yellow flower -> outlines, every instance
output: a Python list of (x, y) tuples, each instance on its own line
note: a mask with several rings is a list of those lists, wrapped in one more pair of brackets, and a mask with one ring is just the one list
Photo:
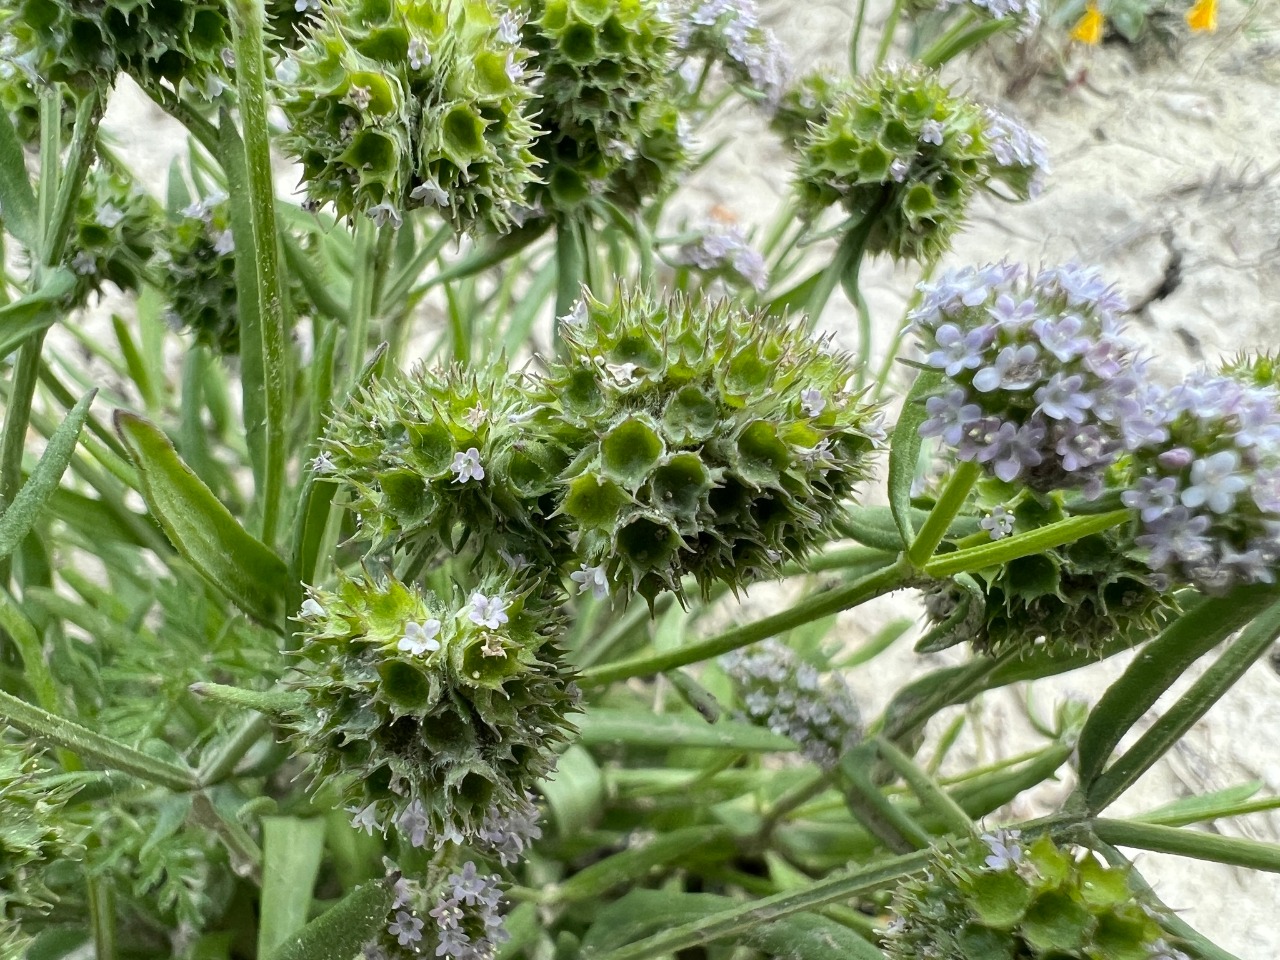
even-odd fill
[[(1105, 22), (1104, 18), (1097, 5), (1093, 0), (1089, 0), (1086, 10), (1071, 32), (1071, 39), (1090, 45), (1098, 45), (1102, 39)], [(1199, 0), (1200, 3), (1209, 2), (1215, 2), (1215, 0)]]
[(1198, 0), (1186, 14), (1186, 20), (1192, 31), (1197, 32), (1215, 32), (1217, 28), (1217, 0)]

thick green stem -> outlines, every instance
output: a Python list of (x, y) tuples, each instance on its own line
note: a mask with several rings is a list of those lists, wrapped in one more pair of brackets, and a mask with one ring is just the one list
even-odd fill
[(960, 461), (948, 482), (907, 551), (907, 560), (916, 570), (924, 568), (955, 519), (962, 510), (972, 488), (982, 473), (982, 467), (974, 462)]
[(86, 872), (86, 887), (90, 926), (93, 938), (95, 960), (115, 960), (118, 955), (117, 946), (117, 929), (115, 889), (107, 877), (94, 875)]
[(197, 786), (194, 772), (188, 768), (147, 754), (27, 703), (0, 690), (0, 719), (28, 734), (54, 746), (63, 748), (83, 757), (89, 757), (108, 767), (181, 792), (193, 790)]
[(583, 684), (598, 686), (633, 677), (650, 675), (710, 659), (808, 623), (853, 607), (902, 587), (910, 576), (909, 568), (901, 560), (863, 577), (851, 584), (815, 595), (779, 613), (725, 632), (717, 636), (677, 649), (591, 669), (583, 672), (580, 679)]
[(206, 787), (219, 783), (232, 775), (236, 766), (271, 728), (270, 721), (261, 714), (255, 713), (243, 720), (241, 724), (230, 737), (213, 749), (197, 769), (196, 776), (200, 784)]
[(264, 381), (266, 422), (264, 487), (259, 493), (263, 520), (261, 541), (273, 547), (280, 527), (288, 457), (289, 385), (290, 375), (279, 263), (279, 253), (265, 87), (264, 36), (264, 13), (262, 0), (234, 0), (230, 5), (241, 119), (260, 301), (261, 358)]
[(1116, 846), (1128, 847), (1222, 863), (1280, 874), (1280, 845), (1234, 837), (1229, 837), (1194, 829), (1170, 827), (1107, 819), (1100, 819), (1092, 821), (1092, 829), (1099, 839)]
[(349, 314), (350, 318), (346, 348), (348, 363), (345, 380), (344, 394), (349, 393), (355, 386), (363, 366), (363, 359), (367, 343), (372, 304), (373, 257), (378, 231), (371, 220), (361, 219), (355, 224), (355, 250)]
[(973, 832), (973, 821), (959, 804), (939, 786), (940, 785), (892, 742), (883, 737), (875, 737), (874, 742), (877, 753), (908, 785), (916, 795), (923, 807), (932, 811), (951, 832), (963, 836)]
[(883, 66), (890, 50), (903, 9), (904, 0), (895, 0), (882, 30), (880, 41), (877, 50), (875, 64), (877, 68)]
[(982, 569), (1043, 552), (1054, 547), (1073, 542), (1119, 525), (1132, 519), (1132, 511), (1119, 510), (1097, 515), (1073, 517), (1016, 535), (943, 555), (925, 564), (923, 571), (926, 575), (939, 578)]

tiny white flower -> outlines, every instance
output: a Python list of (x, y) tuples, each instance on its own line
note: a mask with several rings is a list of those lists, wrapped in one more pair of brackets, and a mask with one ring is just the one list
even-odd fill
[(442, 645), (436, 638), (441, 628), (441, 622), (437, 619), (429, 619), (422, 623), (411, 621), (405, 625), (404, 636), (397, 642), (397, 649), (415, 656), (423, 656), (427, 653), (438, 651)]
[(579, 585), (578, 594), (591, 590), (594, 599), (601, 600), (607, 598), (610, 592), (608, 579), (603, 565), (590, 566), (583, 562), (580, 571), (570, 573), (570, 578)]
[(320, 4), (320, 0), (295, 0), (294, 6), (295, 12), (303, 13), (309, 10), (318, 11), (321, 9)]
[(329, 475), (335, 473), (337, 469), (327, 452), (321, 452), (319, 455), (310, 461), (310, 466), (313, 472), (319, 475)]
[(392, 229), (399, 229), (402, 224), (402, 218), (398, 211), (388, 202), (384, 202), (371, 207), (367, 213), (379, 229), (390, 222)]
[(213, 242), (213, 248), (216, 253), (223, 256), (229, 255), (233, 253), (235, 249), (235, 244), (233, 235), (230, 229), (219, 231), (215, 236)]
[(443, 208), (448, 206), (449, 197), (447, 193), (434, 179), (428, 178), (422, 183), (415, 187), (410, 193), (410, 197), (415, 200), (424, 201), (432, 205)]
[(371, 102), (372, 98), (372, 91), (368, 88), (356, 84), (352, 84), (349, 89), (346, 98), (349, 103), (359, 111), (367, 109)]
[(569, 313), (559, 318), (560, 322), (572, 326), (581, 326), (585, 324), (588, 318), (587, 304), (584, 298), (581, 298), (575, 302), (573, 307)]
[(826, 399), (817, 388), (809, 388), (801, 393), (801, 407), (806, 416), (813, 417), (820, 415), (827, 403)]
[(304, 618), (322, 618), (326, 616), (326, 612), (321, 604), (313, 598), (308, 598), (303, 601), (300, 610), (300, 616)]
[(97, 222), (103, 227), (107, 229), (112, 229), (120, 223), (124, 219), (124, 214), (111, 203), (106, 203), (97, 211)]
[(97, 273), (97, 267), (95, 258), (91, 255), (84, 251), (80, 251), (73, 258), (70, 263), (72, 269), (78, 276), (89, 276)]
[(612, 377), (621, 385), (626, 385), (632, 383), (636, 379), (634, 375), (637, 368), (637, 364), (629, 362), (619, 364), (614, 364), (606, 363), (605, 366)]
[(477, 429), (480, 425), (486, 421), (488, 416), (488, 412), (478, 400), (476, 404), (473, 408), (468, 409), (463, 418), (464, 422), (473, 430)]
[(497, 32), (497, 36), (502, 43), (514, 44), (519, 42), (524, 19), (509, 10), (500, 17)]
[(382, 832), (382, 828), (377, 816), (375, 805), (371, 803), (363, 808), (352, 807), (347, 809), (348, 813), (352, 814), (351, 822), (352, 826), (371, 835), (376, 831)]
[(457, 453), (450, 468), (456, 475), (455, 482), (464, 483), (472, 479), (479, 481), (484, 479), (485, 471), (480, 461), (478, 448), (470, 447), (464, 452)]
[(525, 76), (525, 69), (523, 61), (516, 58), (514, 51), (509, 51), (506, 58), (505, 72), (509, 79), (513, 83), (519, 83)]
[(427, 48), (426, 42), (420, 38), (415, 37), (408, 44), (408, 61), (411, 69), (420, 70), (432, 63), (432, 58)]
[(284, 85), (293, 85), (301, 78), (301, 67), (293, 58), (286, 57), (276, 65), (274, 73), (276, 81)]
[(506, 612), (508, 604), (499, 596), (487, 597), (478, 591), (471, 594), (471, 608), (468, 612), (469, 619), (476, 624), (492, 629), (496, 629), (510, 620)]

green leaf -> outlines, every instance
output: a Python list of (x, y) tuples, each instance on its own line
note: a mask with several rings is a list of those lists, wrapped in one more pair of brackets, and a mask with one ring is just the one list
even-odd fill
[(999, 540), (945, 554), (929, 562), (923, 569), (926, 574), (933, 577), (951, 576), (961, 572), (971, 572), (1043, 552), (1054, 547), (1073, 542), (1122, 524), (1131, 519), (1132, 511), (1118, 510), (1101, 514), (1072, 517)]
[(1263, 780), (1254, 781), (1201, 795), (1183, 798), (1131, 818), (1141, 822), (1178, 827), (1200, 822), (1235, 816), (1253, 812), (1264, 812), (1280, 808), (1280, 797), (1269, 796), (1253, 799), (1264, 786)]
[(624, 883), (641, 879), (655, 868), (683, 863), (713, 847), (717, 860), (731, 855), (734, 848), (731, 832), (727, 828), (698, 825), (657, 835), (647, 842), (631, 847), (588, 866), (561, 884), (551, 897), (556, 904), (563, 904), (595, 899)]
[(324, 848), (325, 822), (321, 818), (266, 817), (262, 819), (263, 843), (263, 871), (258, 948), (258, 955), (266, 958), (290, 937), (305, 926)]
[(1195, 829), (1169, 827), (1115, 820), (1099, 819), (1092, 822), (1093, 831), (1102, 841), (1116, 846), (1129, 847), (1211, 861), (1280, 874), (1280, 845), (1211, 833)]
[(740, 722), (722, 721), (710, 726), (702, 717), (673, 714), (658, 715), (647, 712), (605, 708), (591, 710), (580, 720), (581, 742), (585, 745), (622, 745), (656, 747), (699, 747), (756, 752), (794, 752), (797, 748), (793, 741), (763, 728)]
[(392, 875), (382, 880), (370, 881), (357, 887), (337, 904), (286, 941), (269, 956), (268, 960), (352, 960), (366, 943), (385, 925), (395, 897), (394, 888), (398, 875)]
[(904, 550), (914, 538), (911, 509), (911, 490), (922, 446), (919, 428), (927, 417), (925, 400), (937, 391), (943, 381), (940, 372), (921, 370), (904, 402), (903, 408), (890, 439), (888, 473), (888, 494), (891, 511), (901, 537), (901, 545)]
[(36, 201), (26, 169), (23, 148), (7, 111), (0, 111), (0, 220), (7, 231), (28, 249), (35, 250), (38, 240)]
[(559, 836), (568, 837), (589, 829), (599, 820), (604, 796), (604, 781), (601, 771), (589, 753), (580, 746), (574, 745), (567, 749), (560, 758), (555, 777), (540, 784), (540, 791), (546, 800)]
[(1090, 809), (1096, 811), (1103, 809), (1119, 796), (1189, 731), (1192, 726), (1231, 688), (1258, 659), (1269, 651), (1280, 632), (1280, 602), (1276, 602), (1260, 614), (1241, 635), (1171, 708), (1158, 718), (1133, 746), (1119, 758), (1087, 789), (1086, 796)]
[(1079, 778), (1087, 793), (1102, 773), (1104, 765), (1123, 736), (1192, 663), (1277, 600), (1280, 588), (1255, 586), (1237, 590), (1225, 597), (1208, 599), (1180, 616), (1144, 647), (1119, 679), (1111, 685), (1090, 713), (1079, 742)]
[(96, 389), (88, 392), (80, 399), (52, 435), (40, 460), (23, 486), (0, 518), (0, 558), (8, 557), (31, 530), (53, 493), (57, 488), (75, 450), (81, 430), (88, 415), (91, 402), (96, 395)]
[(44, 331), (68, 312), (63, 299), (74, 289), (75, 277), (68, 269), (60, 267), (48, 273), (38, 290), (0, 308), (0, 359), (5, 357), (34, 334)]
[(826, 917), (815, 914), (800, 914), (764, 925), (739, 938), (738, 943), (760, 950), (766, 956), (793, 958), (797, 960), (883, 960), (883, 954), (851, 929)]
[(601, 908), (581, 944), (581, 956), (586, 957), (613, 950), (667, 928), (718, 913), (733, 906), (734, 902), (727, 897), (711, 894), (690, 893), (668, 890), (635, 889), (613, 903)]
[(116, 429), (128, 448), (139, 475), (142, 494), (171, 542), (201, 575), (239, 607), (267, 627), (282, 630), (283, 602), (289, 588), (288, 568), (278, 556), (258, 540), (250, 536), (181, 459), (163, 433), (147, 420), (118, 410), (114, 419)]

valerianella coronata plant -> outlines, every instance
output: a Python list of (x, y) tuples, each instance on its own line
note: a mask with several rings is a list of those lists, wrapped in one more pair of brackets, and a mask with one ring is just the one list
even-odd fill
[(1038, 492), (1082, 487), (1089, 496), (1101, 492), (1104, 474), (1124, 452), (1147, 442), (1161, 442), (1167, 435), (1161, 421), (1156, 388), (1146, 383), (1132, 345), (1121, 334), (1122, 299), (1094, 271), (1073, 265), (1047, 268), (1032, 276), (1021, 266), (1004, 263), (949, 272), (936, 282), (923, 285), (924, 300), (911, 315), (924, 350), (924, 365), (946, 376), (941, 392), (925, 401), (928, 418), (921, 427), (922, 436), (937, 438), (961, 460), (981, 463), (1000, 480), (1022, 482)]
[[(567, 716), (577, 709), (578, 690), (555, 642), (560, 626), (558, 597), (534, 582), (521, 585), (505, 576), (476, 577), (465, 590), (457, 587), (434, 594), (390, 579), (343, 579), (335, 592), (314, 589), (299, 614), (302, 638), (299, 673), (288, 682), (306, 696), (288, 719), (300, 749), (309, 754), (313, 785), (338, 788), (357, 828), (397, 835), (407, 846), (432, 847), (479, 838), (482, 846), (511, 850), (512, 839), (499, 835), (519, 831), (510, 818), (530, 819), (529, 794), (539, 780), (554, 771), (557, 748), (573, 730)], [(533, 834), (526, 830), (520, 849)]]
[(567, 559), (563, 523), (550, 519), (557, 508), (558, 477), (571, 458), (556, 442), (530, 427), (535, 405), (517, 378), (504, 372), (465, 372), (457, 367), (438, 372), (421, 369), (412, 374), (376, 380), (335, 413), (312, 469), (342, 482), (351, 492), (351, 506), (361, 517), (359, 534), (376, 554), (392, 550), (424, 552), (424, 562), (439, 552), (455, 553), (466, 545), (518, 568), (528, 562), (551, 568)]
[(95, 0), (18, 0), (4, 5), (9, 15), (4, 20), (5, 30), (16, 36), (18, 53), (26, 57), (42, 80), (81, 86), (91, 83), (110, 85), (119, 72), (127, 72), (144, 84), (165, 81), (175, 87), (186, 84), (198, 90), (219, 92), (229, 71), (231, 32), (224, 4), (216, 2), (190, 2), (186, 0)]
[(471, 0), (362, 0), (354, 3), (324, 6), (300, 47), (281, 62), (276, 71), (277, 92), (290, 127), (282, 142), (301, 164), (303, 185), (312, 203), (332, 203), (340, 216), (367, 215), (380, 224), (398, 225), (408, 209), (435, 208), (460, 230), (491, 228), (503, 233), (512, 226), (511, 212), (537, 177), (530, 148), (535, 133), (520, 39), (486, 2)]
[(1145, 902), (1129, 883), (1130, 868), (1107, 866), (1090, 852), (1074, 852), (1059, 847), (1046, 836), (1027, 843), (1017, 830), (999, 829), (975, 839), (959, 851), (935, 850), (927, 873), (898, 885), (892, 905), (893, 919), (881, 944), (889, 960), (1040, 960), (1187, 960), (1187, 956), (1171, 945), (1157, 920), (1158, 908)]
[(1034, 193), (1048, 164), (1042, 142), (1011, 119), (966, 97), (953, 94), (935, 75), (916, 66), (879, 70), (830, 91), (831, 100), (814, 107), (815, 119), (799, 141), (796, 185), (806, 216), (812, 219), (834, 204), (858, 220), (872, 217), (866, 243), (868, 253), (887, 252), (896, 259), (933, 260), (946, 250), (952, 237), (964, 221), (970, 201), (977, 192), (1003, 183), (1019, 199)]
[[(403, 877), (396, 881), (394, 904), (386, 926), (377, 938), (362, 948), (364, 960), (406, 960), (418, 957), (440, 957), (455, 960), (493, 960), (497, 948), (510, 939), (502, 914), (504, 900), (500, 887), (501, 878), (496, 874), (481, 874), (474, 861), (466, 861), (460, 868), (435, 881)], [(432, 869), (430, 876), (440, 872)]]
[(703, 61), (719, 62), (732, 78), (759, 93), (768, 107), (775, 108), (783, 94), (790, 70), (785, 52), (773, 31), (761, 25), (755, 0), (677, 0), (672, 6), (676, 27), (676, 46), (689, 57), (695, 79)]
[(535, 147), (545, 185), (531, 192), (530, 206), (554, 214), (571, 214), (596, 195), (627, 207), (634, 207), (669, 184), (672, 175), (685, 163), (685, 153), (673, 79), (676, 61), (672, 26), (658, 0), (632, 0), (626, 3), (606, 3), (599, 0), (530, 0), (514, 7), (512, 31), (522, 30), (523, 42), (534, 51), (536, 115), (543, 132)]
[(1280, 559), (1280, 388), (1257, 384), (1252, 378), (1198, 373), (1163, 394), (1159, 408), (1167, 439), (1154, 436), (1137, 447), (1132, 456), (1133, 480), (1122, 501), (1137, 512), (1139, 532), (1134, 541), (1144, 550), (1151, 567), (1208, 593), (1221, 594), (1240, 584), (1275, 582), (1275, 568)]
[(564, 474), (560, 513), (573, 523), (572, 541), (586, 576), (625, 597), (636, 591), (649, 599), (666, 590), (682, 593), (681, 578), (691, 575), (704, 591), (719, 581), (738, 587), (759, 576), (771, 576), (828, 538), (834, 521), (866, 472), (880, 433), (876, 412), (846, 389), (855, 370), (852, 358), (807, 335), (801, 326), (721, 303), (678, 297), (662, 301), (631, 293), (606, 304), (587, 297), (561, 324), (564, 360), (551, 366), (542, 382), (543, 418), (575, 457)]
[(77, 278), (76, 300), (81, 303), (92, 293), (100, 293), (107, 282), (124, 291), (135, 291), (140, 287), (142, 275), (160, 240), (161, 211), (158, 204), (130, 180), (111, 168), (99, 164), (90, 171), (77, 204), (76, 218), (64, 262)]
[(842, 755), (862, 739), (861, 714), (852, 693), (842, 677), (836, 674), (824, 676), (779, 641), (770, 639), (747, 650), (726, 654), (722, 662), (734, 686), (746, 716), (752, 721), (796, 742), (805, 758), (826, 769), (833, 769)]

